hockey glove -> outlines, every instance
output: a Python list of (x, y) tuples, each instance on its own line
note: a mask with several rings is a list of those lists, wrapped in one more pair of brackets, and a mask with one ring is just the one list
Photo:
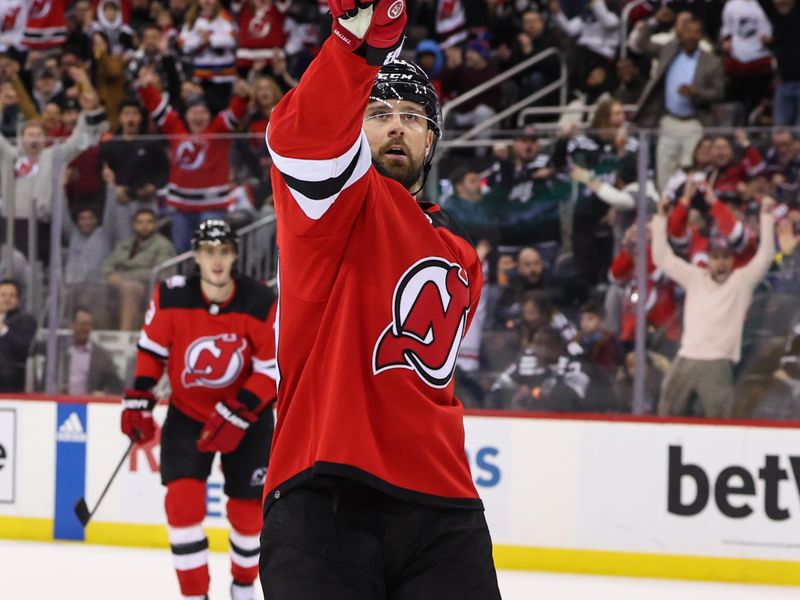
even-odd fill
[(246, 406), (237, 400), (230, 399), (216, 404), (214, 413), (201, 431), (196, 447), (202, 452), (215, 452), (228, 453), (236, 449), (241, 442), (249, 426), (257, 421), (257, 415), (248, 410)]
[(133, 441), (144, 443), (150, 441), (155, 436), (155, 424), (152, 414), (152, 410), (157, 401), (152, 392), (130, 389), (125, 391), (122, 401), (123, 411), (121, 417), (121, 431)]
[(333, 36), (351, 52), (362, 48), (368, 64), (378, 66), (387, 64), (399, 55), (404, 38), (403, 32), (407, 19), (406, 0), (328, 0), (333, 21), (332, 26)]

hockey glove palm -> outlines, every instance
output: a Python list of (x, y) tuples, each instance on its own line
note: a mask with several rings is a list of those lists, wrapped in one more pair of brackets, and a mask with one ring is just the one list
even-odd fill
[(196, 447), (202, 452), (215, 452), (228, 453), (236, 449), (241, 442), (249, 426), (257, 421), (257, 415), (247, 409), (245, 405), (238, 401), (230, 399), (216, 404), (214, 413), (201, 432)]
[(144, 443), (150, 441), (155, 436), (155, 424), (152, 414), (152, 410), (157, 401), (152, 392), (130, 389), (125, 391), (122, 402), (123, 410), (121, 417), (121, 431), (133, 441)]
[(392, 61), (399, 54), (403, 40), (403, 32), (407, 19), (406, 0), (328, 0), (333, 21), (332, 28), (333, 36), (350, 51), (358, 50), (362, 45), (368, 63), (372, 65), (382, 65)]

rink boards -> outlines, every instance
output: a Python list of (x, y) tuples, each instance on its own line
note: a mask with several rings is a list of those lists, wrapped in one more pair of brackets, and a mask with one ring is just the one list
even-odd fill
[[(580, 418), (502, 413), (477, 413), (466, 416), (466, 448), (476, 486), (484, 501), (498, 567), (800, 585), (800, 423), (716, 423), (674, 420)], [(0, 400), (0, 537), (44, 540), (61, 539), (110, 544), (168, 546), (163, 515), (163, 490), (158, 479), (158, 441), (134, 450), (85, 533), (72, 512), (75, 501), (84, 495), (91, 509), (128, 443), (119, 432), (119, 402), (115, 399), (4, 398)], [(216, 463), (207, 487), (208, 532), (212, 549), (226, 550), (227, 536), (222, 476)], [(158, 422), (165, 417), (165, 407), (155, 409)]]

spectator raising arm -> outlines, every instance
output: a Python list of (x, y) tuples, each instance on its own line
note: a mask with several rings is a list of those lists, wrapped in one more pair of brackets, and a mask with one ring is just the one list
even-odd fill
[(688, 263), (674, 254), (667, 240), (666, 211), (666, 201), (661, 201), (658, 206), (658, 213), (654, 215), (650, 223), (652, 243), (652, 251), (654, 263), (670, 277), (685, 288), (695, 275), (702, 273), (702, 269)]

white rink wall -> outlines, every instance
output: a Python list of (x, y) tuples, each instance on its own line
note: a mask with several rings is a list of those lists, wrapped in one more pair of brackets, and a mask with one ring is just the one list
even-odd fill
[[(800, 423), (724, 423), (561, 418), (495, 413), (466, 416), (466, 449), (496, 547), (498, 567), (800, 585)], [(118, 429), (120, 406), (116, 399), (62, 399), (38, 396), (24, 399), (0, 398), (0, 537), (45, 540), (56, 538), (126, 545), (166, 546), (163, 511), (163, 492), (158, 475), (158, 440), (134, 450), (85, 533), (71, 512), (76, 500), (84, 495), (91, 509), (128, 443)], [(221, 474), (217, 463), (208, 484), (208, 527), (212, 548), (224, 549), (227, 536)], [(157, 407), (156, 418), (161, 423), (167, 410)]]

